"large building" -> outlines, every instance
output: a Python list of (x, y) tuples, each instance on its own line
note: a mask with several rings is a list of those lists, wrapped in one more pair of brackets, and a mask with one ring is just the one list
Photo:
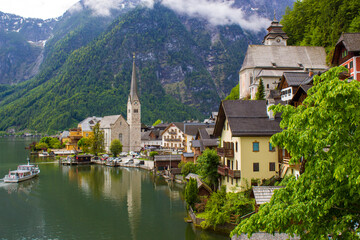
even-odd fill
[(249, 45), (241, 68), (239, 74), (239, 99), (245, 99), (249, 98), (254, 99), (261, 78), (263, 81), (266, 95), (268, 95), (270, 91), (277, 87), (284, 72), (299, 71), (307, 72), (311, 71), (316, 72), (325, 70), (329, 67), (326, 64), (326, 55), (324, 47), (304, 46), (287, 46), (287, 41), (288, 37), (282, 29), (282, 26), (275, 18), (268, 29), (268, 33), (264, 38), (263, 45)]

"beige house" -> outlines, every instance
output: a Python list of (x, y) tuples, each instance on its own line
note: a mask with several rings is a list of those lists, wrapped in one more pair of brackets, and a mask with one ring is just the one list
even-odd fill
[(106, 152), (110, 152), (110, 146), (112, 141), (116, 139), (119, 139), (123, 146), (123, 151), (127, 151), (126, 152), (130, 151), (129, 140), (129, 125), (126, 121), (122, 116), (123, 115), (115, 115), (111, 116), (104, 116), (100, 123), (100, 129), (103, 130), (104, 134), (104, 144), (105, 150)]
[(265, 87), (265, 95), (268, 95), (270, 91), (276, 88), (284, 72), (299, 71), (307, 72), (310, 71), (316, 72), (328, 69), (326, 62), (326, 53), (324, 47), (304, 46), (287, 46), (287, 34), (282, 30), (282, 26), (275, 18), (268, 29), (268, 33), (264, 38), (263, 45), (249, 45), (241, 68), (239, 72), (239, 98), (244, 99), (249, 98), (254, 99), (256, 94), (260, 79), (262, 79)]
[(259, 181), (270, 178), (279, 174), (279, 153), (277, 148), (273, 147), (270, 143), (270, 136), (281, 131), (279, 124), (281, 119), (273, 115), (271, 111), (267, 111), (268, 107), (265, 100), (254, 101), (234, 100), (226, 100), (221, 103), (217, 120), (214, 131), (214, 137), (220, 137), (220, 146), (217, 150), (220, 157), (220, 165), (217, 172), (221, 175), (220, 180), (220, 185), (225, 185), (228, 191), (239, 191), (251, 185), (257, 185)]

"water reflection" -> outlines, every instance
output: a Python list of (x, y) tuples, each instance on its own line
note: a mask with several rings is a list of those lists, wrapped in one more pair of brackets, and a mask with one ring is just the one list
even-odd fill
[(0, 188), (6, 190), (8, 194), (21, 193), (25, 193), (23, 194), (29, 195), (34, 188), (36, 188), (39, 182), (39, 180), (38, 178), (34, 178), (23, 182), (17, 183), (8, 183), (0, 182)]

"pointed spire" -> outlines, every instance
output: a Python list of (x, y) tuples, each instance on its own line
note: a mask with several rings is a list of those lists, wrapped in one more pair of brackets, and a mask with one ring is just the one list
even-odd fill
[(136, 74), (135, 57), (135, 53), (133, 53), (133, 62), (132, 75), (131, 82), (130, 97), (131, 101), (136, 100), (134, 99), (138, 99), (137, 86)]
[(276, 15), (276, 9), (274, 9), (274, 17), (273, 22), (277, 22)]

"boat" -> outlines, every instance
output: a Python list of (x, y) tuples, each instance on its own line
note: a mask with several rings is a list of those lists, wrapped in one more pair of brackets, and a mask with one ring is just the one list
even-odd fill
[(19, 165), (17, 168), (17, 170), (9, 171), (10, 172), (6, 175), (5, 176), (3, 180), (6, 183), (16, 183), (30, 179), (36, 177), (40, 172), (39, 166), (31, 165), (29, 160), (28, 158), (28, 164), (26, 165)]

